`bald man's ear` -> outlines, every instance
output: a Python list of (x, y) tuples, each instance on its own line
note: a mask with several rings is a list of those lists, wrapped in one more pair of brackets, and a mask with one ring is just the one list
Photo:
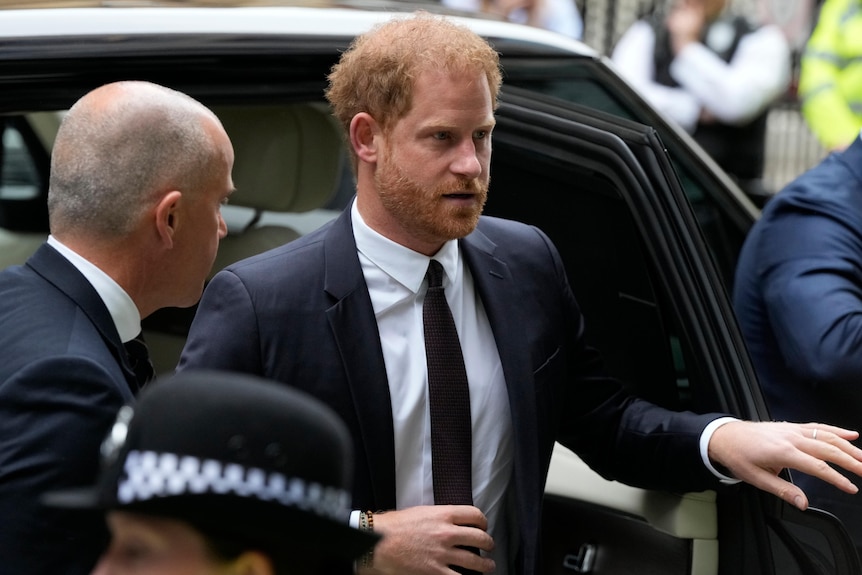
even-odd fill
[(257, 551), (246, 551), (233, 561), (229, 573), (237, 575), (275, 575), (275, 570), (269, 558), (263, 554)]
[(351, 143), (359, 161), (367, 163), (376, 163), (378, 148), (382, 142), (383, 133), (381, 127), (371, 115), (364, 112), (355, 115), (351, 121), (349, 137)]
[(157, 234), (162, 243), (169, 249), (173, 247), (174, 236), (179, 223), (179, 204), (182, 198), (182, 193), (178, 191), (171, 191), (164, 195), (157, 205), (155, 210)]

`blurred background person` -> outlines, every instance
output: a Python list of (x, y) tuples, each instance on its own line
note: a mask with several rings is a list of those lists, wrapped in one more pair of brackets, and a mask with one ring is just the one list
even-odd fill
[(862, 126), (862, 0), (826, 0), (821, 7), (816, 24), (805, 48), (800, 65), (799, 94), (802, 104), (802, 113), (808, 125), (823, 146), (830, 151), (844, 150), (858, 135)]
[(666, 8), (637, 21), (626, 31), (614, 47), (611, 57), (618, 69), (650, 103), (692, 135), (710, 156), (758, 203), (762, 204), (771, 194), (763, 185), (767, 112), (770, 106), (786, 93), (791, 81), (791, 49), (781, 29), (774, 25), (757, 25), (745, 18), (726, 11), (727, 0), (671, 0)]
[[(747, 236), (738, 263), (733, 294), (733, 303), (773, 420), (815, 420), (858, 429), (862, 423), (862, 235), (862, 141), (857, 130), (856, 140), (844, 153), (834, 153), (780, 191), (769, 203)], [(831, 512), (841, 519), (858, 547), (862, 549), (862, 500), (857, 496), (847, 496), (815, 478), (793, 471), (794, 482), (809, 495), (811, 505)]]
[(157, 381), (142, 392), (138, 404), (122, 408), (101, 450), (104, 467), (97, 484), (89, 487), (49, 493), (45, 498), (47, 505), (77, 509), (106, 511), (113, 541), (93, 571), (94, 575), (304, 575), (326, 572), (324, 564), (333, 557), (355, 560), (372, 549), (379, 537), (369, 530), (361, 531), (348, 525), (353, 458), (352, 443), (344, 424), (333, 411), (304, 392), (255, 377), (215, 371), (189, 371)]
[(442, 5), (455, 9), (470, 12), (480, 12), (497, 15), (512, 22), (534, 26), (562, 34), (572, 38), (580, 40), (583, 34), (583, 22), (582, 17), (574, 0), (442, 0)]

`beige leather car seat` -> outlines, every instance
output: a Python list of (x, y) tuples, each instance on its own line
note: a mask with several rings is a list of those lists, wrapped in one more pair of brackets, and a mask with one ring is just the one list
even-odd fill
[[(249, 208), (249, 221), (239, 228), (229, 228), (229, 233), (220, 243), (218, 254), (210, 277), (229, 264), (296, 239), (302, 233), (289, 225), (259, 224), (260, 217), (266, 212), (268, 221), (278, 221), (277, 215), (311, 211), (325, 206), (335, 193), (342, 174), (343, 144), (339, 129), (325, 105), (297, 103), (281, 105), (212, 107), (213, 111), (219, 116), (234, 146), (235, 162), (232, 174), (236, 191), (229, 200), (230, 205)], [(176, 366), (193, 314), (193, 310), (166, 309), (144, 320), (145, 332), (157, 374), (169, 373)]]
[[(337, 125), (325, 106), (314, 104), (292, 104), (283, 106), (239, 107), (217, 107), (213, 109), (222, 121), (235, 149), (233, 176), (236, 191), (230, 199), (229, 204), (253, 208), (259, 216), (266, 212), (289, 213), (304, 212), (323, 207), (334, 194), (341, 173), (342, 141)], [(244, 230), (233, 230), (222, 240), (213, 270), (213, 275), (228, 264), (296, 239), (301, 233), (285, 225), (258, 225), (255, 217)]]

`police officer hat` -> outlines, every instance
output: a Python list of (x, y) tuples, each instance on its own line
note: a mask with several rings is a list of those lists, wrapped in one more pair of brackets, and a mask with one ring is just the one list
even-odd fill
[(301, 391), (252, 376), (213, 371), (186, 371), (161, 379), (144, 389), (134, 407), (123, 407), (102, 447), (103, 470), (95, 487), (54, 492), (45, 496), (45, 503), (56, 507), (130, 511), (183, 520), (210, 536), (264, 550), (296, 549), (303, 555), (315, 552), (328, 558), (355, 559), (372, 548), (378, 536), (348, 526), (352, 472), (352, 444), (345, 425), (329, 407)]

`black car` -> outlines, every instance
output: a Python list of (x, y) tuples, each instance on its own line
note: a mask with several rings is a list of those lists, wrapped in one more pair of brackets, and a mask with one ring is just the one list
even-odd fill
[[(646, 398), (669, 408), (724, 412), (755, 421), (769, 418), (727, 295), (739, 248), (759, 211), (684, 132), (667, 123), (597, 53), (582, 44), (543, 30), (463, 15), (458, 18), (487, 39), (501, 52), (505, 83), (497, 116), (487, 213), (534, 224), (550, 235), (565, 261), (576, 296), (585, 312), (592, 343), (602, 350), (609, 370)], [(0, 267), (22, 262), (47, 235), (46, 193), (51, 143), (64, 109), (90, 89), (118, 79), (144, 79), (182, 90), (218, 112), (236, 148), (235, 180), (238, 190), (224, 214), (230, 226), (213, 273), (228, 263), (298, 237), (334, 217), (351, 199), (353, 183), (342, 140), (323, 98), (326, 75), (353, 37), (396, 12), (421, 7), (414, 3), (337, 6), (171, 7), (83, 7), (76, 1), (74, 9), (0, 10), (0, 117), (4, 133), (0, 165)], [(859, 559), (842, 526), (829, 514), (812, 510), (801, 513), (777, 498), (741, 484), (714, 492), (677, 494), (639, 490), (600, 478), (562, 447), (554, 456), (544, 509), (545, 562), (553, 573), (734, 575), (859, 573)], [(167, 309), (146, 318), (144, 326), (160, 372), (173, 369), (195, 310)]]

